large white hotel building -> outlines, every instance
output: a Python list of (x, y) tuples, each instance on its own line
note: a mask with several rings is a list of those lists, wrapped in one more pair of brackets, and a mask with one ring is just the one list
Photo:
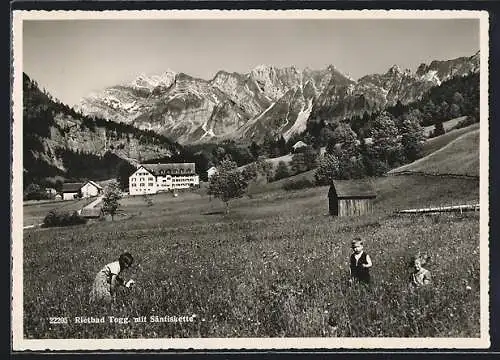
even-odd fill
[(171, 163), (167, 164), (141, 164), (138, 168), (129, 178), (129, 195), (154, 194), (163, 191), (188, 188), (199, 185), (199, 176), (195, 173), (195, 163)]

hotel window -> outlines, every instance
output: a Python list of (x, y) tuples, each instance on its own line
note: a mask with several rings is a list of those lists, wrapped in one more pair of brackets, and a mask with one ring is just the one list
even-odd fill
[(148, 186), (151, 187), (153, 186), (153, 183), (148, 183)]
[(134, 183), (133, 182), (132, 187), (136, 187), (136, 184)]
[(139, 185), (140, 187), (144, 187), (146, 185), (144, 183), (140, 183)]
[(153, 181), (155, 179), (153, 177), (149, 177), (148, 179), (149, 181)]

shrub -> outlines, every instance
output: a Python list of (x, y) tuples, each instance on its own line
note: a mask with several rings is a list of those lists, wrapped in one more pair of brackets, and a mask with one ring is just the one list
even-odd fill
[(286, 182), (283, 186), (283, 189), (287, 191), (293, 190), (297, 190), (307, 188), (314, 187), (315, 185), (311, 180), (304, 178), (300, 179)]
[(467, 116), (466, 118), (458, 122), (453, 128), (454, 129), (459, 129), (465, 127), (466, 127), (475, 123), (478, 122), (477, 118), (474, 116)]
[(440, 121), (434, 125), (434, 130), (430, 133), (429, 138), (431, 138), (439, 136), (445, 134), (445, 130), (442, 122)]
[(23, 199), (24, 201), (29, 200), (40, 200), (53, 199), (54, 195), (49, 194), (43, 189), (42, 189), (40, 185), (31, 183), (33, 184), (28, 185), (26, 189), (24, 190)]
[(67, 212), (57, 212), (57, 210), (51, 210), (45, 217), (43, 221), (43, 227), (69, 226), (73, 225), (84, 224), (87, 222), (87, 218), (81, 217), (75, 210), (73, 213)]
[(290, 172), (288, 166), (284, 161), (280, 161), (278, 164), (275, 174), (274, 179), (274, 181), (276, 181), (290, 176)]

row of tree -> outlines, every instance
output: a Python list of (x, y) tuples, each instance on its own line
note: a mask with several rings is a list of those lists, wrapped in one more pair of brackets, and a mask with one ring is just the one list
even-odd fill
[(420, 120), (414, 112), (403, 115), (397, 127), (396, 119), (388, 112), (383, 112), (373, 121), (370, 133), (369, 143), (365, 138), (358, 138), (355, 132), (346, 124), (340, 126), (336, 131), (341, 129), (334, 145), (330, 142), (326, 149), (326, 153), (320, 160), (315, 176), (317, 184), (329, 184), (332, 179), (347, 179), (381, 175), (390, 169), (415, 160), (420, 157), (425, 138)]

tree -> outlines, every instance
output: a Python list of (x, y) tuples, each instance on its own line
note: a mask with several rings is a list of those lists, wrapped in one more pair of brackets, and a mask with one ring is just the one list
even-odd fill
[(215, 159), (216, 164), (217, 164), (223, 161), (226, 156), (226, 151), (223, 147), (219, 146), (213, 150), (213, 154)]
[(382, 112), (373, 122), (371, 132), (373, 141), (371, 147), (370, 145), (369, 153), (373, 161), (377, 164), (376, 168), (378, 175), (388, 170), (392, 166), (401, 164), (402, 158), (402, 153), (401, 138), (399, 137), (398, 130), (392, 117), (388, 112)]
[(270, 181), (272, 177), (273, 173), (273, 166), (270, 162), (263, 159), (260, 159), (256, 162), (255, 162), (257, 169), (257, 173), (262, 175), (267, 179), (265, 180)]
[(240, 146), (232, 145), (231, 147), (226, 149), (227, 153), (231, 155), (232, 160), (236, 162), (238, 166), (242, 166), (247, 164), (253, 161), (253, 157), (248, 148), (248, 147), (244, 146)]
[(50, 195), (46, 193), (44, 189), (39, 185), (34, 183), (30, 183), (24, 191), (23, 200), (34, 200), (49, 199)]
[(254, 158), (255, 159), (257, 159), (261, 153), (261, 150), (259, 145), (254, 141), (253, 140), (249, 148), (250, 152)]
[(236, 198), (243, 196), (246, 190), (248, 183), (238, 169), (236, 163), (230, 160), (223, 160), (220, 164), (217, 173), (213, 175), (210, 179), (208, 190), (208, 194), (214, 196), (224, 202), (225, 206), (225, 212), (229, 213), (229, 201)]
[(365, 175), (365, 170), (362, 157), (361, 155), (354, 156), (350, 156), (345, 153), (341, 153), (338, 157), (339, 164), (339, 168), (337, 176), (338, 179), (349, 179), (360, 178)]
[(326, 149), (327, 153), (333, 154), (336, 148), (340, 147), (342, 151), (347, 153), (349, 156), (353, 156), (357, 155), (356, 141), (357, 137), (356, 133), (350, 128), (349, 124), (341, 124), (334, 130)]
[(423, 111), (424, 117), (423, 125), (427, 126), (432, 124), (437, 113), (436, 106), (432, 100), (433, 99), (431, 99), (427, 101), (423, 107)]
[(136, 170), (136, 168), (131, 164), (127, 161), (121, 161), (117, 168), (117, 176), (116, 180), (120, 186), (121, 190), (128, 190), (129, 186), (129, 178)]
[(121, 193), (120, 186), (115, 180), (107, 185), (104, 191), (102, 211), (106, 214), (110, 214), (112, 219), (113, 220), (120, 206)]
[(454, 104), (461, 105), (464, 103), (464, 99), (461, 93), (459, 92), (455, 92), (452, 98)]
[(450, 113), (450, 117), (455, 118), (459, 117), (461, 115), (461, 111), (460, 106), (454, 103), (450, 106), (449, 113)]
[(291, 165), (292, 170), (293, 174), (298, 174), (310, 170), (316, 166), (317, 153), (311, 146), (306, 146), (303, 151), (299, 153), (295, 153), (292, 158)]
[(440, 110), (439, 115), (440, 113), (440, 118), (443, 122), (444, 121), (450, 118), (449, 110), (449, 105), (446, 101), (442, 101), (442, 102), (439, 107)]
[(329, 144), (331, 142), (333, 142), (334, 135), (334, 131), (332, 130), (330, 126), (327, 126), (322, 129), (321, 130), (320, 132), (318, 141), (320, 146), (325, 146)]
[(410, 162), (415, 160), (419, 158), (421, 154), (423, 148), (423, 144), (425, 137), (423, 133), (423, 129), (420, 125), (420, 119), (412, 112), (404, 118), (400, 131), (401, 133), (401, 142), (403, 150), (404, 157)]
[(277, 139), (276, 146), (278, 156), (282, 156), (287, 154), (288, 153), (287, 148), (286, 141), (283, 136), (282, 134), (278, 140)]
[(275, 142), (273, 135), (269, 132), (265, 132), (262, 144), (262, 154), (271, 157), (272, 155), (273, 150)]
[(245, 180), (245, 181), (250, 182), (256, 180), (259, 173), (258, 164), (255, 162), (248, 165), (243, 169), (241, 174)]
[(339, 161), (336, 155), (326, 153), (320, 158), (318, 169), (316, 170), (314, 175), (316, 184), (319, 185), (331, 185), (332, 180), (336, 178), (339, 171)]
[(210, 161), (210, 155), (204, 152), (205, 151), (201, 151), (193, 155), (196, 168), (202, 181), (208, 181), (208, 178), (207, 171), (212, 165)]
[(275, 181), (278, 180), (289, 177), (290, 176), (290, 172), (288, 167), (286, 163), (284, 161), (280, 161), (277, 166), (277, 167), (274, 178)]

